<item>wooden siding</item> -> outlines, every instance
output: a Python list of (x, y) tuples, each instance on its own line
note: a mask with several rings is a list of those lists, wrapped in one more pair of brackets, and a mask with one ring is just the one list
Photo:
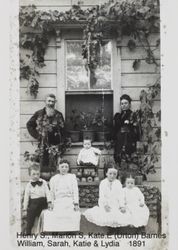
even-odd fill
[[(23, 156), (25, 151), (33, 152), (36, 149), (37, 143), (28, 133), (26, 129), (26, 123), (33, 113), (39, 109), (44, 107), (44, 102), (46, 94), (51, 93), (58, 94), (57, 85), (57, 50), (55, 38), (53, 36), (49, 42), (45, 57), (45, 67), (39, 70), (40, 73), (39, 78), (39, 84), (40, 86), (37, 98), (35, 100), (27, 91), (28, 81), (24, 80), (20, 82), (20, 128), (21, 170), (22, 189), (29, 179), (27, 170), (28, 166), (24, 161)], [(121, 87), (121, 94), (127, 93), (133, 98), (132, 107), (133, 110), (138, 109), (140, 104), (139, 97), (141, 89), (147, 90), (149, 86), (153, 84), (158, 78), (160, 73), (158, 68), (154, 65), (148, 65), (144, 59), (146, 55), (145, 51), (141, 44), (137, 41), (136, 47), (134, 51), (130, 51), (127, 46), (129, 39), (128, 37), (123, 37), (120, 45), (121, 63)], [(60, 11), (64, 11), (70, 8), (72, 4), (77, 4), (78, 0), (36, 0), (32, 1), (26, 0), (20, 0), (20, 6), (27, 6), (30, 4), (35, 4), (39, 10), (52, 10), (56, 9)], [(152, 184), (160, 188), (161, 184), (161, 160), (156, 165), (156, 174), (148, 176), (148, 184)], [(154, 50), (157, 61), (160, 63), (160, 52), (158, 48), (156, 48), (156, 43), (159, 36), (158, 34), (154, 34), (149, 37), (151, 48), (156, 50)], [(67, 159), (71, 162), (71, 166), (75, 169), (76, 158), (80, 148), (78, 147), (70, 150), (66, 155)], [(106, 1), (104, 0), (82, 0), (80, 2), (82, 7), (86, 8)], [(100, 163), (100, 170), (102, 171), (103, 162), (105, 157), (112, 157), (112, 151), (103, 151)], [(141, 59), (141, 64), (138, 70), (134, 70), (132, 66), (135, 59)], [(160, 97), (157, 97), (154, 106), (154, 112), (156, 113), (160, 108)], [(70, 31), (66, 31), (66, 37), (70, 35)], [(160, 124), (157, 120), (155, 127), (160, 126)]]

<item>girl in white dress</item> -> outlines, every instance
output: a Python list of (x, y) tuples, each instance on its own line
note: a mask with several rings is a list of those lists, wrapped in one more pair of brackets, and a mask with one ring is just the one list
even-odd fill
[(135, 186), (135, 181), (134, 179), (131, 175), (127, 177), (125, 181), (125, 186), (122, 191), (122, 206), (121, 210), (123, 213), (127, 213), (130, 214), (130, 220), (129, 224), (135, 227), (137, 227), (146, 226), (148, 222), (149, 216), (149, 210), (145, 203), (144, 196), (139, 188)]
[(106, 173), (107, 178), (106, 178), (100, 182), (99, 191), (99, 195), (98, 206), (88, 209), (83, 213), (87, 220), (97, 225), (102, 226), (117, 227), (124, 226), (128, 225), (129, 221), (129, 217), (127, 213), (122, 213), (120, 210), (120, 195), (122, 191), (122, 186), (119, 180), (117, 178), (116, 180), (117, 174), (117, 168), (116, 170), (113, 166), (109, 166)]
[(43, 231), (54, 231), (52, 232), (61, 231), (80, 231), (80, 222), (79, 201), (79, 197), (78, 186), (75, 174), (68, 173), (69, 169), (69, 163), (65, 160), (60, 160), (58, 168), (59, 173), (52, 177), (50, 181), (50, 187), (52, 202), (53, 207), (51, 211), (44, 211), (44, 220)]

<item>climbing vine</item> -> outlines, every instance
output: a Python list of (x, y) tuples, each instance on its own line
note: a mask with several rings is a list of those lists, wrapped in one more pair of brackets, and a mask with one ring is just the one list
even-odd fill
[[(28, 90), (32, 96), (37, 97), (39, 84), (39, 69), (45, 65), (44, 60), (45, 53), (49, 40), (52, 35), (56, 35), (56, 26), (62, 24), (75, 23), (80, 25), (83, 30), (83, 36), (82, 55), (87, 69), (94, 78), (95, 76), (95, 71), (100, 62), (100, 50), (104, 43), (105, 38), (109, 37), (116, 38), (118, 44), (121, 43), (123, 36), (129, 36), (129, 40), (127, 45), (130, 50), (134, 52), (137, 42), (143, 47), (146, 53), (144, 60), (149, 64), (159, 65), (154, 53), (155, 47), (151, 48), (149, 37), (152, 33), (158, 33), (160, 28), (159, 0), (145, 0), (117, 1), (111, 0), (103, 4), (86, 9), (82, 9), (80, 5), (73, 5), (71, 9), (64, 12), (60, 12), (56, 10), (52, 11), (45, 11), (37, 10), (35, 6), (21, 7), (19, 15), (20, 35), (20, 48), (24, 49), (22, 54), (20, 51), (20, 78), (28, 81)], [(142, 129), (142, 136), (144, 156), (142, 160), (142, 169), (147, 168), (143, 171), (147, 174), (150, 170), (154, 172), (154, 165), (157, 160), (155, 152), (156, 148), (156, 141), (160, 141), (160, 128), (155, 129), (153, 122), (156, 118), (160, 122), (160, 110), (155, 115), (153, 112), (153, 102), (160, 92), (160, 81), (158, 80), (152, 84), (148, 91), (142, 91), (140, 95), (141, 107), (136, 113)], [(135, 59), (132, 66), (135, 71), (138, 70), (143, 60)], [(159, 38), (156, 43), (157, 48), (160, 43)]]
[(159, 157), (161, 145), (161, 130), (160, 126), (161, 118), (161, 111), (154, 112), (153, 108), (156, 101), (160, 99), (160, 76), (154, 84), (149, 87), (148, 91), (142, 90), (140, 94), (140, 100), (141, 104), (139, 110), (135, 111), (136, 117), (137, 115), (137, 120), (140, 126), (140, 132), (141, 136), (139, 144), (137, 147), (137, 152), (133, 156), (131, 160), (132, 168), (136, 167), (139, 174), (141, 174), (146, 181), (148, 173), (156, 174), (156, 167), (155, 169), (156, 164), (159, 160)]
[[(139, 109), (133, 112), (133, 116), (135, 116), (137, 121), (140, 132), (140, 137), (137, 143), (137, 150), (133, 154), (129, 155), (123, 152), (121, 156), (121, 163), (119, 167), (121, 171), (120, 170), (120, 175), (124, 174), (124, 177), (126, 172), (131, 173), (135, 175), (141, 175), (143, 178), (143, 180), (147, 180), (147, 175), (151, 173), (152, 174), (156, 173), (156, 165), (159, 161), (159, 157), (161, 145), (161, 130), (160, 126), (161, 118), (161, 112), (159, 109), (156, 113), (153, 108), (155, 104), (160, 98), (160, 76), (153, 85), (148, 88), (148, 91), (142, 90), (140, 94), (140, 102), (141, 104)], [(104, 165), (107, 169), (108, 164), (113, 162), (114, 160), (113, 158), (108, 156), (108, 157), (104, 159)], [(106, 142), (104, 146), (105, 150), (109, 150), (113, 147), (112, 142)], [(103, 149), (103, 147), (100, 148)]]
[[(55, 25), (59, 24), (74, 23), (79, 23), (83, 29), (83, 37), (84, 41), (82, 47), (82, 54), (85, 61), (86, 68), (95, 78), (95, 70), (99, 63), (99, 53), (105, 37), (114, 37), (121, 41), (122, 36), (126, 35), (130, 37), (130, 39), (127, 44), (130, 50), (134, 51), (137, 42), (141, 43), (146, 53), (145, 61), (150, 64), (158, 65), (154, 52), (149, 43), (149, 35), (155, 32), (159, 32), (159, 1), (151, 0), (115, 1), (111, 0), (107, 2), (107, 3), (83, 10), (79, 5), (72, 6), (71, 9), (65, 12), (60, 12), (56, 10), (52, 11), (45, 11), (37, 10), (35, 6), (21, 7), (19, 16), (20, 32), (20, 47), (27, 50), (26, 54), (20, 54), (20, 77), (28, 81), (28, 87), (30, 94), (36, 97), (38, 92), (39, 83), (38, 79), (39, 69), (44, 66), (44, 56), (51, 34), (56, 34)], [(141, 61), (137, 58), (133, 63), (134, 71), (139, 68)], [(157, 42), (157, 46), (159, 46), (159, 39)]]

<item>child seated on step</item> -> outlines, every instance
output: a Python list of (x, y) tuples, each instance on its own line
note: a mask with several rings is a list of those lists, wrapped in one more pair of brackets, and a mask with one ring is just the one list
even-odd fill
[(83, 140), (83, 147), (79, 153), (77, 160), (77, 164), (81, 166), (97, 166), (99, 162), (99, 156), (101, 155), (101, 151), (98, 149), (94, 147), (92, 147), (91, 140), (92, 139), (87, 138)]
[(121, 207), (120, 201), (122, 190), (122, 186), (120, 182), (117, 178), (118, 172), (116, 168), (115, 168), (112, 164), (108, 166), (106, 173), (106, 178), (100, 182), (99, 189), (99, 195), (98, 206), (96, 206), (92, 208), (87, 209), (83, 214), (89, 222), (91, 222), (99, 226), (106, 226), (115, 228), (128, 225), (129, 221), (129, 217), (127, 213), (122, 213), (120, 209)]
[(125, 213), (129, 214), (130, 218), (129, 225), (136, 227), (139, 227), (146, 226), (148, 222), (149, 216), (149, 210), (145, 203), (144, 195), (143, 194), (139, 188), (135, 186), (135, 181), (133, 175), (127, 175), (125, 181), (125, 186), (122, 190), (122, 205), (121, 210), (124, 214)]
[(40, 167), (38, 163), (33, 163), (29, 168), (29, 174), (31, 179), (30, 180), (26, 186), (25, 190), (23, 206), (23, 212), (27, 219), (27, 223), (26, 232), (28, 235), (32, 233), (31, 231), (34, 225), (34, 224), (36, 217), (39, 217), (43, 209), (47, 209), (45, 208), (51, 209), (52, 206), (50, 192), (46, 181), (40, 178)]

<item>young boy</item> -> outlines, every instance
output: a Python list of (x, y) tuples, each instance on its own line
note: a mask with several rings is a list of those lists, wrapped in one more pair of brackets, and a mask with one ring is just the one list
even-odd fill
[(50, 193), (48, 186), (45, 180), (41, 179), (40, 176), (40, 168), (39, 164), (35, 163), (32, 164), (29, 169), (29, 174), (31, 178), (26, 187), (24, 196), (23, 209), (24, 214), (27, 216), (27, 223), (26, 234), (31, 234), (31, 231), (34, 224), (35, 218), (39, 216), (42, 210), (47, 208), (50, 209), (52, 208)]
[(84, 139), (83, 144), (83, 150), (82, 148), (78, 156), (77, 163), (78, 165), (85, 166), (91, 166), (89, 165), (97, 166), (98, 164), (99, 159), (99, 155), (101, 155), (101, 151), (99, 149), (92, 147), (91, 142), (91, 140), (87, 138), (88, 139)]

